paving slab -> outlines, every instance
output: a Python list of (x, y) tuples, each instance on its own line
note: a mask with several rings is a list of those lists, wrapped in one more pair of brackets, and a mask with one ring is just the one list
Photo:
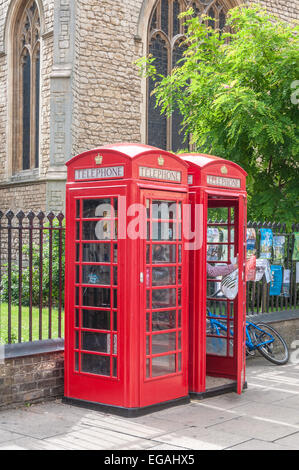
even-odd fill
[(283, 451), (298, 450), (294, 447), (286, 446), (266, 441), (256, 439), (252, 439), (248, 441), (237, 445), (227, 449), (225, 450), (268, 450)]
[(46, 410), (42, 413), (37, 413), (33, 411), (34, 407), (27, 409), (11, 410), (0, 412), (0, 430), (2, 431), (6, 430), (12, 432), (28, 437), (45, 438), (57, 435), (69, 430), (78, 420), (77, 416), (71, 417), (64, 416), (63, 407), (61, 409), (59, 413), (50, 413)]
[(248, 439), (243, 436), (238, 436), (232, 433), (220, 432), (214, 430), (214, 428), (209, 429), (205, 429), (194, 427), (191, 428), (168, 434), (159, 437), (159, 440), (168, 444), (181, 445), (192, 450), (222, 450), (232, 445), (236, 445), (244, 442)]
[(280, 439), (276, 440), (275, 443), (280, 445), (287, 446), (295, 446), (295, 447), (298, 451), (299, 447), (299, 432), (297, 432), (295, 433)]
[(174, 423), (178, 423), (183, 422), (187, 426), (195, 426), (204, 428), (208, 425), (212, 425), (224, 422), (224, 421), (232, 419), (231, 413), (226, 410), (220, 410), (208, 409), (201, 406), (201, 402), (192, 402), (191, 404), (187, 405), (184, 409), (179, 411), (175, 408), (164, 410), (156, 414), (156, 418), (160, 420), (170, 420)]
[[(128, 435), (144, 438), (153, 438), (173, 429), (173, 423), (170, 421), (159, 419), (149, 417), (151, 416), (144, 417), (144, 421), (136, 421), (129, 419), (117, 417), (112, 415), (100, 416), (88, 414), (81, 418), (80, 423), (80, 427), (92, 427), (102, 429), (102, 431), (108, 429)], [(177, 423), (177, 430), (186, 427), (186, 424), (181, 423)]]
[(238, 436), (243, 436), (249, 438), (253, 438), (271, 442), (277, 439), (285, 437), (295, 432), (297, 428), (290, 425), (278, 424), (269, 420), (254, 418), (247, 416), (240, 416), (223, 423), (212, 426), (210, 428), (216, 431), (230, 433), (234, 434)]
[(244, 404), (232, 409), (240, 415), (245, 416), (257, 417), (257, 419), (264, 419), (274, 423), (285, 425), (294, 425), (299, 429), (299, 414), (295, 413), (293, 409), (288, 407), (284, 406), (284, 400), (280, 404), (274, 403), (260, 403), (256, 402), (248, 404)]
[(0, 444), (9, 441), (13, 441), (15, 440), (24, 437), (20, 434), (16, 433), (5, 430), (1, 430), (0, 428)]

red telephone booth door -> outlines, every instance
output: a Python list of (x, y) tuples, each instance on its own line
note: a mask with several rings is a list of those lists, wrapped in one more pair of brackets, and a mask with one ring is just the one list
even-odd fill
[(70, 191), (68, 205), (69, 236), (67, 241), (66, 260), (67, 277), (69, 281), (66, 287), (66, 306), (69, 313), (66, 317), (66, 396), (79, 399), (116, 405), (122, 405), (120, 398), (124, 392), (123, 379), (120, 375), (120, 362), (123, 358), (123, 347), (119, 339), (120, 326), (122, 319), (120, 312), (120, 293), (119, 279), (121, 244), (117, 234), (118, 220), (118, 203), (121, 190), (112, 188), (108, 189), (87, 189)]
[(153, 401), (153, 397), (159, 397), (159, 401), (174, 399), (188, 395), (187, 365), (187, 272), (186, 253), (183, 248), (183, 204), (187, 202), (187, 193), (143, 190), (143, 203), (146, 207), (147, 227), (147, 234), (143, 244), (143, 255), (141, 261), (141, 281), (143, 285), (143, 294), (141, 298), (141, 314), (143, 318), (144, 331), (143, 364), (143, 379), (141, 396), (143, 401), (142, 406), (150, 405)]
[(207, 195), (208, 210), (207, 239), (207, 262), (212, 265), (219, 264), (230, 264), (234, 256), (239, 255), (238, 290), (236, 297), (232, 300), (224, 296), (220, 289), (220, 279), (207, 276), (206, 362), (206, 376), (223, 377), (233, 380), (237, 383), (237, 393), (241, 393), (243, 389), (245, 380), (245, 338), (246, 304), (244, 264), (245, 260), (245, 243), (246, 215), (245, 198), (241, 196), (231, 196), (226, 193), (221, 196)]

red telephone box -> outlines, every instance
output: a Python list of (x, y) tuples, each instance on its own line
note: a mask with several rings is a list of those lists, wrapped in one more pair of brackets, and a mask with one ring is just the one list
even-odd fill
[(68, 169), (66, 209), (65, 359), (65, 401), (76, 405), (100, 407), (116, 413), (131, 416), (151, 411), (154, 406), (162, 407), (188, 401), (188, 335), (187, 328), (188, 254), (184, 251), (183, 216), (182, 205), (188, 201), (187, 163), (173, 154), (146, 145), (119, 144), (88, 151), (71, 159), (67, 164)]
[[(189, 293), (190, 297), (189, 354), (189, 390), (191, 395), (202, 397), (233, 390), (240, 394), (245, 386), (245, 339), (246, 303), (244, 270), (246, 243), (246, 172), (236, 164), (215, 156), (200, 154), (182, 154), (181, 158), (188, 163), (189, 200), (191, 204), (192, 229), (198, 234), (202, 234), (202, 239), (197, 241), (198, 245), (195, 249), (190, 251), (190, 276)], [(229, 300), (219, 291), (220, 279), (207, 277), (207, 261), (211, 266), (229, 264), (238, 253), (239, 258), (238, 281), (238, 294), (234, 300)], [(211, 319), (220, 322), (225, 328), (213, 329)]]

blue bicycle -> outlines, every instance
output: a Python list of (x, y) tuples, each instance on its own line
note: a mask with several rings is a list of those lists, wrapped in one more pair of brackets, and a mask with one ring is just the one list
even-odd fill
[[(246, 351), (247, 355), (254, 355), (256, 350), (264, 357), (271, 362), (277, 365), (282, 365), (287, 363), (289, 358), (289, 351), (286, 342), (276, 330), (271, 326), (265, 323), (260, 322), (256, 324), (248, 321), (246, 321)], [(228, 330), (226, 324), (221, 321), (221, 314), (213, 315), (208, 309), (207, 314), (208, 325), (207, 323), (207, 333), (215, 337), (220, 337), (227, 336), (227, 332)], [(233, 339), (233, 331), (230, 327), (229, 333), (229, 337)], [(234, 341), (230, 338), (231, 343)]]

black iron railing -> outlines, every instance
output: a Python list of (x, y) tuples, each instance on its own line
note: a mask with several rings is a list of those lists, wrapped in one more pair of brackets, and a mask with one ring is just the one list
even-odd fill
[(26, 214), (22, 210), (15, 214), (10, 210), (4, 214), (0, 210), (0, 341), (8, 344), (62, 337), (63, 333), (64, 256), (64, 215), (60, 212), (57, 216), (52, 212), (46, 215), (43, 211), (36, 214), (32, 211)]
[[(7, 213), (0, 212), (0, 342), (10, 344), (63, 337), (64, 325), (64, 231), (64, 215), (60, 213), (56, 215), (52, 212), (46, 214), (42, 211), (37, 214), (31, 211), (26, 214), (21, 210), (15, 214), (10, 209)], [(259, 229), (264, 228), (271, 228), (274, 235), (284, 235), (286, 239), (284, 258), (282, 262), (285, 269), (290, 269), (290, 283), (288, 295), (282, 294), (274, 296), (269, 295), (270, 286), (266, 282), (264, 276), (260, 282), (247, 281), (247, 315), (254, 315), (262, 312), (289, 311), (295, 310), (299, 303), (299, 285), (296, 281), (296, 261), (292, 259), (292, 255), (294, 244), (294, 232), (299, 232), (299, 224), (293, 226), (291, 231), (287, 231), (285, 224), (248, 222), (248, 228), (255, 228), (257, 236), (257, 257), (259, 257), (260, 236)]]
[[(293, 224), (290, 230), (287, 231), (286, 224), (273, 222), (252, 222), (248, 221), (247, 228), (254, 228), (257, 236), (256, 243), (257, 250), (256, 253), (257, 259), (260, 255), (260, 228), (267, 228), (271, 229), (274, 235), (285, 236), (285, 243), (284, 256), (281, 262), (284, 268), (290, 270), (290, 282), (286, 293), (282, 291), (280, 295), (269, 295), (270, 291), (270, 283), (266, 282), (265, 275), (260, 282), (247, 281), (247, 315), (252, 315), (265, 312), (286, 311), (294, 310), (299, 308), (299, 285), (296, 281), (296, 265), (297, 261), (292, 259), (294, 247), (295, 237), (294, 233), (299, 231), (299, 224)], [(269, 261), (271, 265), (273, 261), (273, 256)]]

